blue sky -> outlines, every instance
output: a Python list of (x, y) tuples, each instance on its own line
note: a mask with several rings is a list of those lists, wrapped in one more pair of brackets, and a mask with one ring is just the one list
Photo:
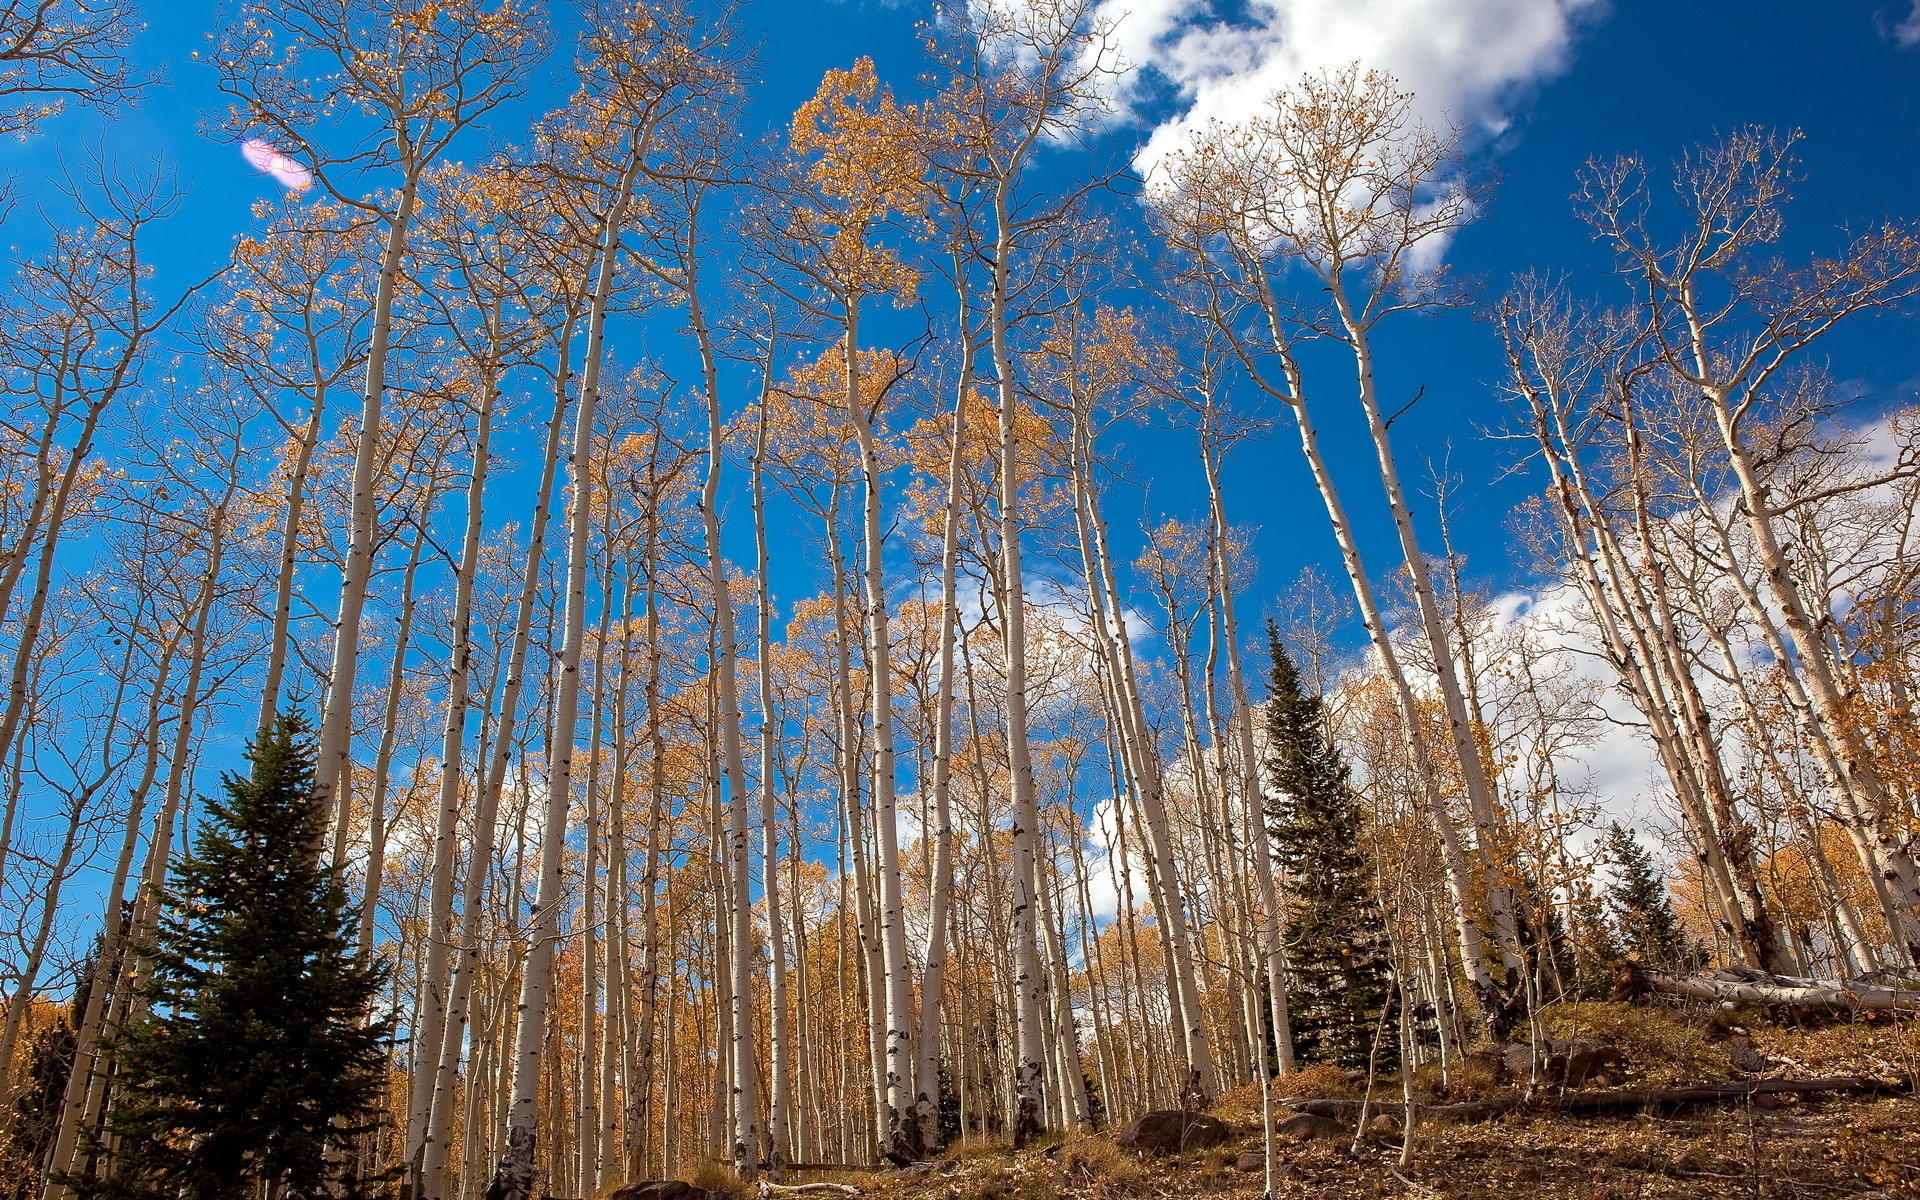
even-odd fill
[[(1339, 66), (1343, 33), (1302, 49), (1283, 26), (1351, 18), (1390, 54), (1471, 128), (1474, 165), (1492, 189), (1484, 212), (1451, 243), (1449, 262), (1494, 298), (1517, 271), (1563, 271), (1577, 291), (1614, 298), (1610, 258), (1591, 243), (1568, 200), (1586, 160), (1628, 152), (1664, 164), (1689, 145), (1747, 123), (1802, 130), (1805, 179), (1789, 214), (1788, 253), (1834, 247), (1841, 226), (1920, 217), (1920, 44), (1901, 45), (1901, 23), (1920, 34), (1909, 0), (1613, 0), (1223, 0), (1224, 18), (1200, 0), (1106, 0), (1108, 13), (1154, 26), (1132, 40), (1145, 71), (1127, 117), (1109, 129), (1110, 151), (1124, 158), (1213, 87), (1294, 57)], [(115, 121), (78, 109), (50, 122), (33, 141), (0, 145), (0, 165), (25, 197), (4, 230), (10, 246), (32, 248), (40, 206), (59, 216), (53, 177), (61, 157), (95, 147), (122, 161), (159, 157), (177, 171), (188, 197), (155, 249), (159, 289), (168, 293), (216, 270), (275, 184), (246, 167), (233, 144), (200, 136), (201, 118), (220, 106), (210, 71), (190, 60), (220, 16), (210, 0), (148, 0), (136, 57), (165, 81)], [(1469, 312), (1404, 321), (1381, 339), (1383, 391), (1390, 405), (1424, 387), (1424, 399), (1394, 426), (1405, 475), (1424, 491), (1428, 463), (1445, 459), (1456, 476), (1454, 539), (1477, 583), (1495, 593), (1532, 587), (1540, 565), (1522, 559), (1507, 528), (1508, 513), (1539, 486), (1533, 474), (1514, 471), (1516, 446), (1483, 436), (1502, 423), (1500, 351), (1489, 327)], [(763, 64), (748, 123), (755, 132), (781, 127), (827, 69), (869, 54), (900, 93), (912, 97), (922, 65), (915, 28), (933, 14), (924, 0), (763, 0), (743, 6), (739, 23)], [(1284, 421), (1264, 440), (1241, 446), (1227, 471), (1231, 519), (1261, 529), (1253, 548), (1263, 570), (1240, 612), (1250, 627), (1308, 563), (1339, 573), (1325, 516)], [(1116, 487), (1107, 506), (1122, 553), (1133, 556), (1142, 521), (1203, 514), (1197, 455), (1183, 435), (1127, 429), (1116, 446), (1138, 488)], [(1859, 420), (1920, 397), (1920, 318), (1883, 313), (1824, 343), (1833, 372), (1859, 390)], [(1323, 412), (1324, 441), (1377, 574), (1397, 561), (1368, 445), (1352, 407), (1336, 401)], [(564, 98), (570, 70), (563, 41), (528, 98), (463, 149), (467, 159), (522, 136), (529, 121)], [(1621, 808), (1652, 780), (1646, 753), (1623, 734), (1588, 758)], [(807, 555), (792, 555), (774, 585), (787, 603), (814, 587)], [(616, 355), (669, 342), (670, 331), (628, 323), (612, 333)], [(729, 554), (745, 564), (753, 555), (742, 502), (734, 502)], [(1042, 172), (1063, 180), (1085, 164), (1055, 154)], [(1420, 515), (1428, 549), (1439, 546), (1430, 510)], [(524, 508), (501, 496), (490, 511), (516, 517)], [(1115, 214), (1137, 221), (1131, 200), (1114, 198)], [(737, 378), (734, 405), (748, 401), (751, 382)], [(1527, 42), (1529, 19), (1554, 33)], [(233, 749), (238, 728), (213, 731)]]
[[(1689, 144), (1746, 122), (1803, 129), (1806, 178), (1790, 214), (1789, 249), (1832, 246), (1838, 226), (1920, 214), (1920, 46), (1902, 47), (1896, 30), (1910, 15), (1900, 3), (1691, 0), (1685, 3), (1579, 0), (1288, 0), (1223, 8), (1224, 17), (1186, 0), (1110, 1), (1123, 32), (1160, 19), (1164, 35), (1144, 43), (1142, 105), (1108, 134), (1124, 154), (1184, 108), (1175, 42), (1197, 28), (1212, 29), (1213, 70), (1274, 50), (1288, 39), (1275, 11), (1302, 22), (1316, 12), (1376, 9), (1404, 54), (1434, 52), (1415, 68), (1473, 117), (1476, 164), (1495, 183), (1485, 212), (1453, 242), (1449, 260), (1493, 297), (1518, 270), (1567, 271), (1576, 290), (1610, 294), (1609, 259), (1588, 240), (1568, 201), (1578, 167), (1589, 157), (1633, 152), (1661, 164)], [(221, 7), (201, 0), (149, 1), (136, 56), (166, 79), (134, 110), (110, 122), (82, 110), (58, 118), (30, 143), (0, 146), (0, 165), (45, 204), (55, 155), (92, 143), (122, 157), (163, 156), (190, 192), (158, 253), (163, 288), (211, 272), (273, 184), (248, 170), (231, 145), (199, 136), (199, 119), (218, 105), (209, 70), (190, 61)], [(1494, 388), (1502, 369), (1490, 330), (1468, 313), (1405, 321), (1383, 339), (1383, 380), (1389, 400), (1425, 387), (1425, 398), (1394, 427), (1406, 472), (1423, 480), (1427, 462), (1446, 458), (1459, 479), (1456, 537), (1475, 576), (1496, 590), (1525, 585), (1532, 564), (1514, 560), (1505, 516), (1534, 486), (1530, 476), (1503, 476), (1515, 450), (1481, 436), (1503, 419)], [(933, 10), (917, 0), (883, 4), (864, 0), (764, 2), (743, 7), (739, 23), (763, 64), (749, 125), (774, 128), (811, 92), (823, 70), (867, 53), (902, 94), (913, 94), (922, 65), (914, 30)], [(1233, 519), (1263, 528), (1255, 547), (1264, 572), (1248, 613), (1256, 616), (1307, 562), (1332, 563), (1331, 538), (1284, 424), (1265, 440), (1242, 447), (1229, 469)], [(1912, 316), (1888, 315), (1863, 322), (1825, 348), (1836, 374), (1859, 384), (1863, 414), (1913, 399), (1920, 384), (1920, 327)], [(1190, 446), (1178, 438), (1130, 432), (1121, 448), (1147, 494), (1116, 492), (1110, 514), (1123, 537), (1150, 515), (1199, 515), (1198, 472)], [(1381, 570), (1393, 557), (1361, 430), (1338, 405), (1326, 415), (1329, 446)], [(1563, 46), (1528, 63), (1492, 62), (1508, 52), (1489, 32), (1536, 14), (1568, 18)], [(561, 50), (519, 110), (503, 113), (486, 136), (508, 142), (565, 91), (568, 56)], [(8, 223), (9, 242), (31, 241), (32, 212), (23, 208)], [(1474, 72), (1500, 79), (1503, 69), (1513, 86), (1486, 86)], [(1058, 156), (1045, 170), (1066, 173), (1079, 165)]]

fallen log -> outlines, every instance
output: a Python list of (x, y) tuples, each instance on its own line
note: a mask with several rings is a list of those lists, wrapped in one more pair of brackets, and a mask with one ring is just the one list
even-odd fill
[[(1437, 1105), (1415, 1105), (1419, 1117), (1439, 1117), (1458, 1121), (1485, 1120), (1512, 1112), (1595, 1113), (1683, 1107), (1697, 1104), (1730, 1102), (1761, 1095), (1874, 1094), (1898, 1094), (1913, 1090), (1914, 1080), (1863, 1076), (1842, 1076), (1810, 1079), (1770, 1079), (1670, 1088), (1632, 1088), (1566, 1092), (1537, 1096), (1530, 1100), (1520, 1097)], [(1301, 1112), (1330, 1117), (1358, 1112), (1364, 1103), (1369, 1111), (1399, 1116), (1404, 1106), (1397, 1102), (1317, 1098), (1283, 1099), (1276, 1102)]]
[(1797, 1008), (1911, 1012), (1920, 1012), (1920, 990), (1896, 988), (1864, 980), (1826, 980), (1774, 975), (1752, 969), (1724, 968), (1706, 976), (1680, 977), (1629, 962), (1616, 964), (1615, 999), (1628, 999), (1651, 992), (1727, 1002), (1763, 1004)]
[[(1301, 1113), (1325, 1117), (1336, 1117), (1359, 1112), (1364, 1104), (1369, 1114), (1404, 1115), (1404, 1105), (1399, 1102), (1317, 1098), (1277, 1099), (1275, 1103)], [(1458, 1121), (1488, 1119), (1524, 1107), (1518, 1098), (1436, 1105), (1416, 1105), (1417, 1116), (1423, 1119), (1436, 1116)]]

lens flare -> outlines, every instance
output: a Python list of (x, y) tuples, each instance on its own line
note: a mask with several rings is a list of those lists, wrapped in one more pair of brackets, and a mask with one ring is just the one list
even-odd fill
[(247, 138), (240, 143), (240, 150), (246, 161), (257, 170), (269, 176), (289, 190), (298, 191), (304, 190), (313, 184), (313, 175), (308, 169), (263, 139)]

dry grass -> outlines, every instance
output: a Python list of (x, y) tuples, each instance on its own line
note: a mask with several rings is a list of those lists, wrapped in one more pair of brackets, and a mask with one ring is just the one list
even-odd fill
[(685, 1182), (694, 1186), (745, 1200), (753, 1195), (754, 1189), (738, 1175), (731, 1166), (713, 1162), (705, 1162), (692, 1168), (685, 1176)]
[[(1582, 1116), (1520, 1111), (1492, 1121), (1423, 1121), (1415, 1131), (1416, 1157), (1411, 1168), (1397, 1168), (1398, 1139), (1368, 1139), (1352, 1154), (1346, 1142), (1280, 1143), (1274, 1200), (1704, 1200), (1808, 1200), (1844, 1196), (1920, 1200), (1920, 1106), (1913, 1097), (1788, 1096), (1764, 1104), (1705, 1106), (1676, 1112)], [(1051, 1155), (1045, 1139), (1016, 1155), (1004, 1141), (972, 1138), (950, 1147), (951, 1168), (913, 1177), (884, 1171), (860, 1181), (873, 1200), (1261, 1200), (1264, 1174), (1234, 1169), (1237, 1152), (1260, 1149), (1257, 1086), (1228, 1093), (1212, 1111), (1240, 1131), (1220, 1148), (1142, 1161), (1115, 1148), (1109, 1135), (1069, 1134)], [(1621, 1047), (1628, 1060), (1624, 1081), (1663, 1087), (1729, 1077), (1725, 1023), (1743, 1019), (1760, 1051), (1779, 1061), (1782, 1073), (1796, 1076), (1905, 1073), (1920, 1065), (1920, 1020), (1863, 1019), (1798, 1028), (1767, 1024), (1760, 1013), (1689, 1013), (1681, 1009), (1593, 1003), (1556, 1006), (1546, 1015), (1552, 1036), (1605, 1039)], [(1361, 1091), (1350, 1073), (1320, 1065), (1275, 1082), (1277, 1096), (1353, 1098)], [(1467, 1067), (1452, 1074), (1451, 1098), (1498, 1090)], [(1397, 1100), (1398, 1081), (1382, 1077), (1375, 1095)], [(1424, 1071), (1417, 1079), (1424, 1094), (1438, 1080)]]
[(1625, 1074), (1632, 1082), (1663, 1086), (1722, 1081), (1732, 1077), (1726, 1048), (1714, 1043), (1700, 1026), (1686, 1022), (1680, 1014), (1669, 1008), (1605, 1002), (1585, 1002), (1550, 1006), (1542, 1014), (1550, 1034), (1557, 1038), (1583, 1038), (1603, 1040), (1618, 1046), (1626, 1059)]
[(1300, 1069), (1275, 1081), (1275, 1090), (1280, 1097), (1307, 1098), (1357, 1098), (1364, 1089), (1364, 1079), (1357, 1084), (1353, 1081), (1351, 1072), (1330, 1064), (1314, 1064)]
[(1859, 1019), (1805, 1029), (1753, 1026), (1756, 1049), (1788, 1066), (1794, 1074), (1821, 1075), (1902, 1075), (1920, 1072), (1920, 1019), (1893, 1019), (1881, 1014), (1862, 1014)]
[[(1430, 1064), (1416, 1071), (1414, 1081), (1416, 1097), (1424, 1102), (1456, 1102), (1491, 1098), (1511, 1090), (1498, 1071), (1478, 1060), (1464, 1060), (1451, 1064), (1445, 1072), (1436, 1064)], [(1394, 1075), (1387, 1085), (1387, 1100), (1398, 1099), (1398, 1077)]]
[(1011, 1153), (1011, 1143), (1005, 1138), (982, 1135), (970, 1135), (955, 1140), (944, 1150), (943, 1157), (965, 1161), (1006, 1156)]
[(1139, 1180), (1147, 1173), (1139, 1160), (1118, 1148), (1106, 1137), (1076, 1132), (1065, 1141), (1060, 1158), (1062, 1168), (1070, 1177), (1077, 1176), (1090, 1183), (1097, 1181), (1125, 1188)]
[[(1444, 1197), (1448, 1200), (1813, 1200), (1825, 1197), (1920, 1198), (1920, 1145), (1910, 1134), (1920, 1107), (1903, 1098), (1807, 1100), (1774, 1111), (1723, 1105), (1666, 1116), (1569, 1117), (1553, 1114), (1524, 1114), (1497, 1121), (1423, 1125), (1417, 1133), (1417, 1160), (1396, 1179), (1397, 1147), (1365, 1143), (1356, 1156), (1342, 1143), (1282, 1144), (1276, 1200), (1368, 1200), (1376, 1198)], [(971, 1159), (946, 1172), (911, 1179), (883, 1171), (865, 1182), (872, 1200), (1145, 1200), (1149, 1198), (1259, 1200), (1263, 1175), (1228, 1168), (1223, 1154), (1209, 1153), (1137, 1162), (1111, 1157), (1104, 1136), (1072, 1136), (1054, 1159), (1037, 1152)], [(1257, 1149), (1257, 1136), (1238, 1138), (1228, 1149)]]

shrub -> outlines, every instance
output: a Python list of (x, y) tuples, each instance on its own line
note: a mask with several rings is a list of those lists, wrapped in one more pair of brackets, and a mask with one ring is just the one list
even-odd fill
[(1106, 1138), (1077, 1132), (1065, 1141), (1061, 1157), (1062, 1164), (1069, 1174), (1089, 1182), (1100, 1181), (1123, 1186), (1137, 1181), (1143, 1173), (1142, 1165), (1132, 1156), (1122, 1151)]
[(691, 1169), (685, 1181), (694, 1186), (745, 1200), (753, 1194), (751, 1186), (741, 1179), (731, 1166), (715, 1162), (706, 1161)]
[(1329, 1063), (1321, 1063), (1303, 1067), (1294, 1072), (1275, 1081), (1274, 1085), (1277, 1096), (1291, 1098), (1356, 1098), (1364, 1087), (1356, 1088), (1351, 1081), (1351, 1073), (1344, 1068)]

